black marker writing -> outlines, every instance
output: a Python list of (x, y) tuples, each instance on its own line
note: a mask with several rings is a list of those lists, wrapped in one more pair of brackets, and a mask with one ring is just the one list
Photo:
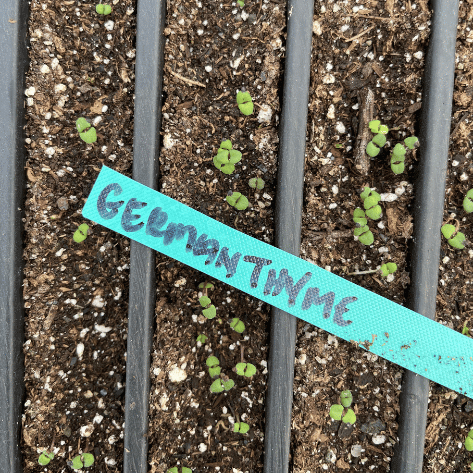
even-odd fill
[(289, 297), (288, 304), (290, 306), (294, 306), (297, 297), (300, 291), (306, 283), (310, 280), (312, 273), (308, 272), (294, 285), (293, 278), (288, 275), (288, 270), (284, 268), (280, 272), (279, 278), (276, 278), (276, 272), (273, 268), (269, 271), (267, 281), (264, 287), (264, 295), (269, 295), (274, 286), (273, 296), (278, 296), (284, 287)]
[(259, 277), (262, 269), (265, 265), (269, 265), (273, 262), (267, 259), (261, 258), (254, 256), (247, 255), (243, 257), (245, 262), (253, 263), (256, 265), (254, 269), (250, 278), (250, 286), (253, 288), (257, 288), (258, 282)]

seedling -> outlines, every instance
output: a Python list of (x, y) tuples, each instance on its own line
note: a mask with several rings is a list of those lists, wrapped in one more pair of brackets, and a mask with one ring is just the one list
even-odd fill
[(99, 4), (97, 5), (96, 6), (96, 12), (99, 14), (103, 15), (107, 15), (111, 13), (112, 9), (113, 8), (109, 5), (103, 4)]
[(207, 358), (206, 363), (209, 368), (209, 375), (213, 378), (214, 378), (220, 375), (221, 369), (219, 366), (219, 361), (215, 356), (211, 356)]
[(85, 118), (81, 117), (76, 121), (76, 127), (82, 140), (89, 144), (97, 141), (96, 129), (93, 127), (91, 125)]
[(384, 134), (378, 133), (368, 144), (366, 150), (367, 154), (372, 157), (376, 157), (379, 153), (381, 148), (385, 145), (386, 141), (386, 137)]
[(243, 322), (238, 318), (233, 318), (230, 324), (230, 327), (234, 329), (237, 332), (241, 334), (245, 329), (245, 326)]
[(353, 401), (353, 397), (351, 392), (350, 390), (346, 390), (341, 392), (340, 397), (341, 403), (343, 407), (347, 408), (351, 405)]
[(382, 277), (386, 277), (390, 274), (392, 274), (397, 271), (397, 267), (396, 263), (390, 262), (388, 263), (382, 264), (380, 269), (381, 275)]
[(88, 225), (84, 223), (85, 224), (81, 224), (75, 232), (73, 236), (73, 240), (77, 243), (80, 243), (86, 239), (88, 234), (89, 227)]
[(225, 377), (221, 376), (223, 377), (217, 379), (212, 383), (210, 387), (210, 391), (213, 393), (220, 393), (224, 391), (228, 391), (232, 388), (234, 387), (234, 381)]
[(393, 274), (397, 269), (397, 265), (394, 263), (389, 263), (383, 264), (379, 269), (373, 270), (360, 271), (349, 273), (346, 274), (349, 275), (364, 275), (368, 274), (379, 273), (382, 277), (386, 277), (390, 274)]
[(470, 189), (467, 193), (463, 201), (463, 207), (466, 213), (469, 213), (473, 212), (473, 189)]
[(466, 325), (467, 322), (465, 321), (461, 331), (462, 335), (470, 336), (469, 334), (469, 330), (467, 326)]
[(76, 470), (80, 469), (84, 467), (86, 468), (92, 466), (94, 462), (94, 457), (92, 454), (88, 453), (84, 453), (78, 455), (72, 459), (72, 468)]
[(196, 340), (198, 342), (202, 342), (200, 343), (204, 344), (208, 338), (206, 335), (201, 333), (202, 334), (199, 334)]
[(343, 149), (344, 147), (344, 145), (339, 143), (338, 143), (334, 145), (336, 149)]
[(373, 234), (369, 229), (367, 225), (364, 226), (355, 228), (354, 231), (354, 236), (358, 237), (358, 239), (363, 245), (368, 246), (374, 243), (374, 238)]
[(382, 210), (380, 205), (377, 205), (381, 198), (379, 194), (368, 187), (364, 187), (364, 191), (360, 194), (360, 198), (363, 200), (366, 216), (374, 220), (378, 220), (380, 218)]
[(464, 249), (465, 245), (466, 239), (465, 235), (461, 232), (457, 231), (454, 225), (449, 224), (445, 224), (441, 227), (441, 231), (443, 235), (448, 241), (448, 242), (453, 248), (460, 249)]
[(354, 211), (353, 218), (354, 222), (359, 226), (363, 226), (367, 225), (367, 218), (366, 220), (365, 212), (360, 208), (356, 208)]
[(381, 125), (381, 122), (378, 120), (371, 120), (368, 125), (372, 133), (377, 134), (381, 134), (385, 135), (388, 133), (389, 129), (386, 125)]
[(203, 282), (198, 285), (199, 290), (200, 289), (203, 289), (205, 294), (207, 294), (207, 290), (212, 290), (214, 289), (214, 285), (211, 283)]
[(243, 92), (239, 91), (237, 94), (236, 99), (240, 112), (244, 115), (250, 115), (253, 113), (254, 105), (252, 99), (252, 98), (249, 92)]
[(234, 432), (237, 432), (242, 434), (246, 434), (249, 430), (249, 428), (250, 428), (248, 424), (244, 422), (234, 423)]
[[(168, 468), (167, 473), (179, 473), (179, 471), (178, 467), (173, 467), (169, 469)], [(186, 467), (182, 467), (181, 469), (181, 473), (192, 473), (192, 471), (191, 469)]]
[(235, 164), (239, 162), (242, 157), (242, 153), (232, 148), (232, 144), (230, 140), (227, 140), (222, 142), (216, 156), (213, 158), (213, 162), (216, 168), (223, 172), (225, 174), (232, 174), (235, 169)]
[(244, 6), (245, 5), (243, 0), (237, 0), (237, 3), (242, 9)]
[(265, 183), (263, 179), (259, 178), (251, 178), (248, 183), (251, 188), (261, 190), (264, 188)]
[[(391, 167), (392, 171), (396, 174), (400, 174), (404, 171), (405, 167), (404, 162), (405, 161), (406, 149), (402, 144), (398, 143), (395, 146), (392, 152), (391, 159)], [(418, 144), (418, 139), (413, 136), (405, 139), (404, 142), (406, 146), (410, 149), (414, 149)]]
[(41, 454), (38, 460), (38, 463), (43, 466), (47, 466), (54, 457), (54, 453), (53, 452), (49, 452), (49, 454), (47, 450), (44, 450)]
[(256, 367), (253, 364), (249, 363), (238, 363), (236, 366), (236, 371), (238, 375), (244, 376), (249, 378), (255, 375), (257, 370), (256, 371)]
[(340, 393), (340, 398), (341, 404), (336, 404), (332, 405), (330, 409), (329, 414), (332, 419), (346, 423), (353, 424), (356, 422), (356, 416), (353, 410), (347, 408), (353, 403), (353, 397), (351, 391), (347, 390)]
[(202, 313), (207, 319), (211, 319), (215, 318), (216, 314), (216, 310), (215, 306), (211, 304), (211, 302), (210, 298), (204, 295), (205, 296), (203, 296), (199, 298), (199, 302), (204, 309)]
[(249, 203), (248, 199), (240, 193), (238, 192), (232, 192), (231, 194), (226, 197), (227, 202), (238, 210), (244, 210), (248, 207)]
[(464, 444), (467, 451), (473, 451), (473, 429), (471, 430), (470, 430), (465, 440)]

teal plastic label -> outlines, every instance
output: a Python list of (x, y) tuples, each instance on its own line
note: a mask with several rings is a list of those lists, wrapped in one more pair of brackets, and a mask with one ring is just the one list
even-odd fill
[(244, 234), (104, 166), (97, 179), (82, 212), (82, 216), (162, 253), (274, 306), (345, 340), (355, 342), (360, 347), (453, 390), (473, 398), (473, 340), (442, 325), (288, 253)]

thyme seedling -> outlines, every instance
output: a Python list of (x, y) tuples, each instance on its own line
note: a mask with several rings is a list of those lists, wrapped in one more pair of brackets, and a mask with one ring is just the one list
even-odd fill
[(216, 168), (225, 174), (232, 174), (235, 169), (235, 164), (239, 162), (242, 158), (242, 153), (232, 148), (232, 144), (230, 140), (227, 140), (222, 142), (216, 156), (213, 158), (213, 162)]
[(252, 99), (252, 98), (249, 92), (243, 92), (239, 91), (236, 97), (236, 101), (240, 111), (243, 115), (250, 115), (252, 114), (254, 109), (254, 105)]
[(243, 322), (238, 318), (233, 318), (231, 322), (230, 323), (230, 327), (237, 332), (241, 334), (245, 329), (245, 326)]
[(99, 14), (103, 15), (107, 15), (111, 13), (112, 9), (113, 8), (109, 5), (105, 4), (99, 4), (97, 5), (96, 6), (96, 12)]
[(249, 363), (238, 363), (236, 366), (236, 371), (238, 375), (247, 377), (249, 378), (255, 375), (257, 370), (256, 371), (256, 367), (253, 364)]
[(466, 213), (470, 213), (473, 212), (473, 189), (469, 189), (463, 201), (463, 207)]
[(89, 144), (93, 143), (97, 141), (96, 129), (84, 118), (80, 117), (76, 122), (76, 127), (79, 133), (80, 138), (85, 142)]
[(249, 203), (248, 199), (240, 193), (238, 192), (232, 192), (231, 194), (226, 197), (227, 202), (238, 210), (244, 210), (248, 207)]
[(353, 410), (348, 408), (353, 403), (353, 397), (351, 391), (347, 390), (340, 393), (340, 400), (341, 404), (335, 404), (331, 406), (329, 413), (330, 417), (335, 420), (345, 422), (353, 425), (356, 421), (356, 416)]
[(234, 424), (234, 432), (237, 432), (242, 434), (246, 434), (249, 430), (250, 428), (248, 424), (244, 422), (238, 422)]
[(448, 242), (453, 248), (460, 249), (464, 249), (465, 247), (466, 238), (464, 234), (458, 231), (454, 225), (448, 224), (444, 224), (441, 228), (441, 232)]

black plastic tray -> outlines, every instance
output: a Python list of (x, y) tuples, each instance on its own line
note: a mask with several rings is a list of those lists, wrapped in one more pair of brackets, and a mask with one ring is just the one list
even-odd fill
[[(2, 381), (0, 396), (0, 471), (21, 473), (22, 467), (19, 443), (22, 407), (24, 364), (22, 352), (23, 331), (22, 268), (22, 213), (25, 181), (24, 170), (25, 155), (23, 142), (24, 108), (24, 74), (27, 68), (27, 35), (28, 3), (21, 0), (4, 0), (0, 14), (0, 97), (0, 115), (3, 121), (0, 131), (0, 215), (2, 243), (0, 247), (0, 374)], [(433, 0), (432, 31), (426, 65), (421, 125), (420, 174), (416, 189), (412, 279), (409, 303), (410, 308), (430, 318), (434, 318), (440, 249), (440, 228), (443, 210), (452, 103), (458, 0)], [(282, 118), (281, 122), (277, 201), (276, 242), (279, 247), (293, 254), (299, 253), (313, 5), (311, 0), (289, 0)], [(124, 472), (147, 472), (149, 373), (155, 304), (155, 252), (133, 241), (131, 250), (125, 417)], [(135, 97), (133, 179), (155, 189), (158, 177), (159, 136), (161, 109), (165, 7), (164, 0), (140, 0), (138, 4)], [(290, 430), (295, 346), (295, 317), (275, 309), (271, 330), (265, 445), (265, 473), (287, 473), (289, 465)], [(400, 440), (392, 465), (393, 471), (400, 473), (421, 473), (422, 467), (429, 383), (425, 378), (406, 371), (401, 398)], [(281, 200), (292, 205), (280, 205)]]

